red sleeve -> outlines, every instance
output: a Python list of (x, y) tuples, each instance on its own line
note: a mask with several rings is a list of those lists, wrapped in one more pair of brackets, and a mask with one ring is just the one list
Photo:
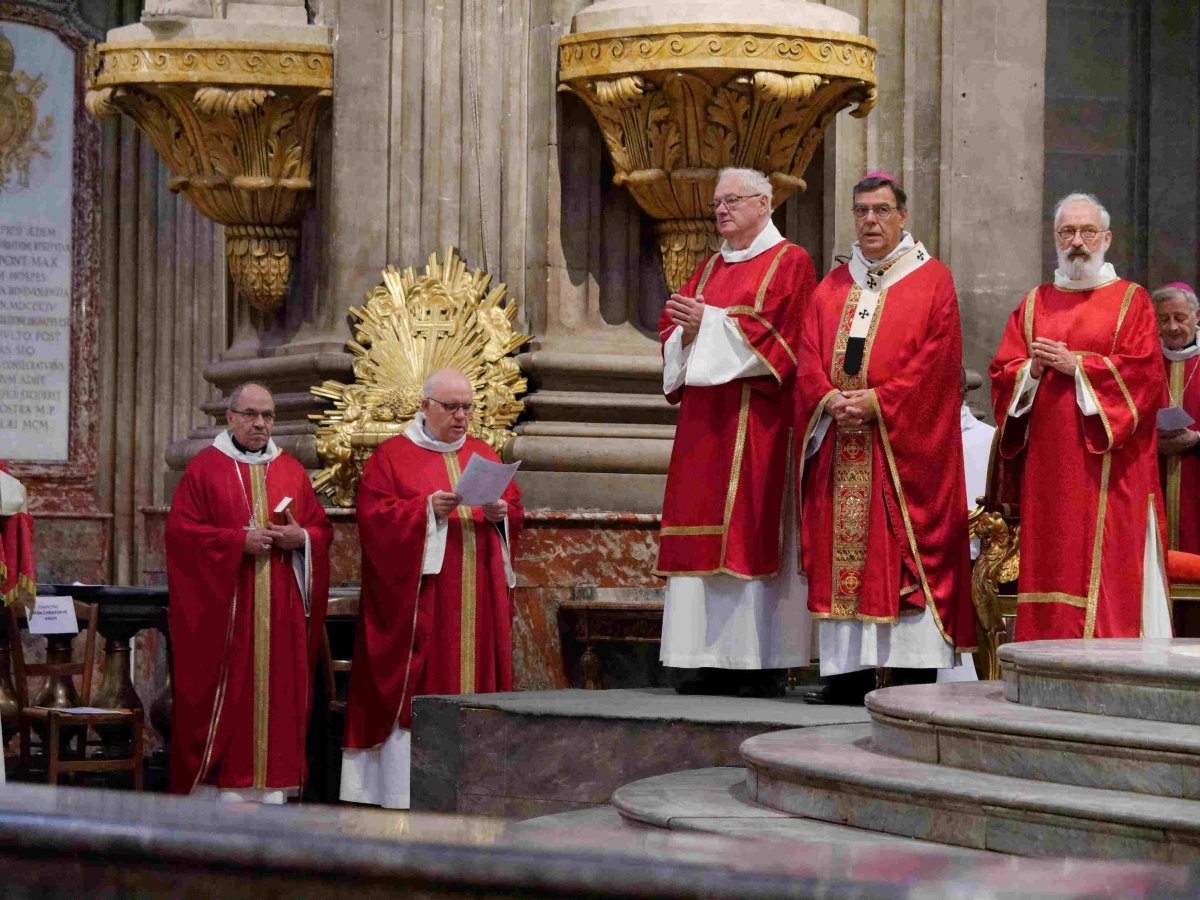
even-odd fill
[(1100, 411), (1098, 415), (1085, 416), (1081, 412), (1086, 449), (1091, 453), (1101, 454), (1124, 445), (1147, 417), (1155, 416), (1163, 401), (1165, 385), (1161, 348), (1152, 304), (1146, 291), (1141, 286), (1131, 286), (1132, 292), (1128, 299), (1109, 355), (1081, 354), (1077, 356), (1085, 387)]
[(328, 603), (330, 573), (329, 568), (329, 553), (333, 535), (332, 526), (324, 509), (308, 481), (307, 475), (301, 467), (299, 476), (308, 490), (300, 490), (296, 499), (296, 510), (293, 514), (297, 521), (308, 533), (310, 548), (311, 580), (309, 598), (309, 635), (308, 650), (309, 672), (316, 672), (321, 638), (323, 634)]
[(1011, 460), (1025, 447), (1028, 436), (1029, 414), (1008, 420), (1008, 411), (1023, 367), (1030, 362), (1030, 352), (1024, 332), (1026, 317), (1030, 312), (1037, 295), (1036, 287), (1028, 293), (1023, 301), (1010, 315), (997, 352), (989, 368), (994, 414), (997, 426), (996, 444), (1002, 457)]
[(800, 324), (797, 355), (795, 389), (796, 401), (796, 437), (800, 444), (797, 459), (803, 460), (803, 452), (830, 395), (837, 391), (830, 378), (824, 355), (825, 342), (833, 340), (822, 333), (822, 314), (827, 282), (823, 282), (814, 292)]
[(767, 251), (779, 254), (775, 270), (767, 275), (769, 279), (762, 303), (758, 308), (734, 307), (729, 310), (729, 317), (737, 326), (747, 344), (771, 372), (772, 378), (757, 378), (749, 380), (752, 387), (763, 392), (776, 392), (794, 377), (797, 364), (796, 348), (800, 337), (800, 326), (809, 307), (815, 286), (815, 272), (810, 257), (802, 247), (786, 243), (781, 251)]
[[(660, 351), (665, 354), (665, 344), (677, 326), (671, 321), (664, 305), (657, 328), (660, 340)], [(694, 297), (702, 274), (711, 257), (698, 266), (689, 279), (678, 291), (684, 296)], [(683, 386), (665, 395), (667, 400), (671, 404), (677, 404), (682, 400)]]

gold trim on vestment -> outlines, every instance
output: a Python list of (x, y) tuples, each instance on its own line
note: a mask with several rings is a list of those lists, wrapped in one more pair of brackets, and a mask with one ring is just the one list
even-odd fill
[(1099, 503), (1097, 513), (1090, 582), (1089, 586), (1087, 610), (1084, 633), (1085, 639), (1094, 637), (1096, 613), (1100, 586), (1101, 562), (1104, 530), (1107, 508), (1107, 495), (1111, 465), (1111, 453), (1105, 453), (1102, 462)]
[(1033, 350), (1032, 345), (1034, 337), (1033, 334), (1033, 315), (1038, 288), (1034, 288), (1029, 291), (1024, 300), (1024, 333), (1028, 354), (1032, 357)]
[(1129, 308), (1133, 296), (1138, 286), (1139, 285), (1131, 283), (1128, 288), (1123, 299), (1113, 339), (1110, 355), (1115, 352), (1120, 331), (1124, 320)]
[(729, 529), (740, 479), (740, 472), (748, 423), (748, 417), (751, 386), (745, 382), (742, 387), (737, 430), (723, 519), (723, 528), (720, 561), (723, 566), (725, 562)]
[[(795, 363), (795, 357), (790, 348), (774, 328), (758, 314), (762, 307), (766, 293), (780, 262), (790, 245), (785, 242), (772, 261), (758, 289), (753, 311), (743, 306), (732, 307), (725, 310), (727, 317), (731, 314), (745, 314), (751, 316), (769, 329)], [(744, 343), (770, 372), (778, 384), (782, 385), (783, 379), (776, 368), (756, 346), (748, 340), (740, 322), (735, 317), (732, 321)]]
[(784, 243), (781, 248), (774, 257), (762, 282), (761, 282), (756, 295), (754, 310), (756, 313), (761, 312), (765, 299), (765, 294), (782, 258), (788, 250), (791, 245)]
[(1088, 608), (1089, 598), (1070, 594), (1065, 592), (1031, 592), (1029, 593), (1018, 593), (1017, 600), (1018, 605), (1025, 603), (1059, 603), (1084, 609)]
[(696, 288), (696, 295), (700, 295), (709, 278), (717, 260), (722, 256), (719, 252), (713, 254), (708, 260)]
[(720, 525), (714, 526), (669, 526), (660, 528), (660, 535), (719, 535), (724, 533), (724, 526)]
[(1126, 386), (1121, 376), (1109, 357), (1101, 357), (1111, 372), (1131, 412), (1135, 430), (1139, 427), (1140, 421), (1140, 417), (1131, 395)]
[(1074, 288), (1062, 286), (1056, 283), (1051, 285), (1057, 290), (1070, 293), (1079, 293), (1097, 290), (1110, 286), (1118, 282), (1121, 278), (1115, 277), (1109, 281), (1102, 284), (1086, 287), (1078, 288)]
[(206, 775), (211, 765), (216, 734), (227, 690), (231, 656), (231, 651), (237, 608), (237, 593), (240, 583), (240, 563), (239, 571), (232, 598), (225, 642), (221, 658), (218, 681), (213, 710), (200, 765), (191, 787), (193, 791)]
[[(1178, 549), (1179, 544), (1180, 494), (1181, 489), (1182, 459), (1179, 455), (1166, 456), (1166, 484), (1165, 497), (1168, 532), (1168, 549)], [(1169, 394), (1172, 405), (1182, 407), (1185, 384), (1185, 360), (1176, 360), (1170, 362), (1170, 373), (1168, 379)]]
[[(477, 606), (476, 585), (476, 538), (471, 507), (459, 506), (458, 513), (462, 537), (462, 573), (460, 635), (460, 693), (467, 694), (474, 693), (476, 689), (476, 621)], [(461, 469), (455, 452), (443, 453), (452, 492), (461, 475)]]
[(1083, 353), (1076, 353), (1077, 363), (1077, 371), (1094, 405), (1097, 409), (1108, 440), (1107, 446), (1103, 452), (1107, 454), (1114, 446), (1114, 436), (1106, 413), (1082, 365)]
[[(255, 556), (253, 616), (254, 665), (253, 788), (267, 788), (269, 747), (271, 620), (271, 568), (273, 552)], [(265, 465), (248, 465), (255, 523), (269, 523)]]

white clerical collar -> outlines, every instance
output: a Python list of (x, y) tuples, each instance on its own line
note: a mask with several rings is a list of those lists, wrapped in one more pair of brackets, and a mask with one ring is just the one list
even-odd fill
[(1200, 343), (1194, 337), (1192, 342), (1188, 345), (1178, 350), (1172, 350), (1163, 345), (1162, 350), (1164, 355), (1168, 360), (1175, 361), (1184, 361), (1192, 358), (1200, 354)]
[(723, 241), (720, 251), (724, 262), (728, 264), (741, 262), (750, 260), (772, 248), (785, 239), (772, 221), (769, 218), (766, 225), (747, 248), (739, 250), (732, 249), (727, 241)]
[(1054, 286), (1060, 290), (1069, 291), (1082, 291), (1091, 290), (1108, 285), (1119, 279), (1112, 264), (1106, 261), (1095, 274), (1078, 280), (1072, 280), (1061, 270), (1056, 268), (1054, 275)]
[(466, 433), (455, 442), (445, 442), (437, 440), (428, 433), (425, 426), (425, 415), (419, 411), (404, 432), (405, 436), (418, 446), (431, 451), (443, 453), (448, 452), (456, 452), (464, 445), (466, 438)]
[(230, 432), (226, 430), (219, 433), (213, 441), (213, 446), (232, 459), (250, 465), (261, 465), (269, 463), (278, 457), (282, 452), (270, 437), (264, 452), (251, 453), (240, 450), (234, 445)]
[(875, 261), (866, 260), (857, 241), (852, 247), (852, 257), (849, 264), (849, 271), (856, 285), (862, 290), (877, 293), (901, 280), (932, 258), (922, 244), (916, 241), (909, 232), (904, 232), (902, 239), (896, 248), (882, 259)]
[(13, 476), (0, 470), (0, 516), (11, 516), (28, 511), (26, 491), (21, 482)]

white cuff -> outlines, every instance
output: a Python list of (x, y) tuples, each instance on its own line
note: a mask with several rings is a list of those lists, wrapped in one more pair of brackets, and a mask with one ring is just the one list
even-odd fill
[(506, 583), (506, 587), (513, 588), (516, 586), (515, 572), (512, 565), (511, 555), (508, 536), (507, 519), (503, 521), (494, 523), (500, 535), (501, 543), (502, 556), (504, 567)]
[(427, 501), (427, 523), (425, 545), (421, 574), (428, 575), (440, 573), (443, 563), (446, 545), (448, 526), (447, 520), (437, 517), (433, 510), (431, 496)]
[(676, 326), (664, 346), (663, 393), (669, 394), (681, 388), (685, 384), (686, 367), (691, 354), (691, 345), (684, 346), (682, 342), (682, 327)]
[(304, 529), (305, 541), (302, 554), (291, 550), (291, 562), (293, 571), (301, 596), (306, 617), (310, 611), (310, 604), (312, 569), (311, 540), (308, 531)]
[(1099, 411), (1084, 380), (1081, 368), (1077, 366), (1075, 373), (1075, 378), (1076, 396), (1077, 404), (1083, 415), (1088, 416), (1098, 415)]
[(0, 472), (0, 516), (10, 516), (27, 511), (27, 502), (26, 491), (21, 482), (6, 472)]
[(1034, 378), (1030, 373), (1031, 361), (1027, 361), (1020, 369), (1015, 390), (1007, 412), (1009, 417), (1019, 417), (1028, 413), (1032, 407), (1037, 390), (1040, 385), (1040, 379)]
[(699, 330), (691, 348), (693, 352), (690, 359), (686, 364), (686, 384), (693, 386), (714, 386), (728, 383), (737, 379), (771, 374), (757, 355), (747, 344), (736, 325), (722, 308), (706, 305)]
[(813, 432), (805, 449), (805, 459), (809, 459), (817, 453), (828, 431), (832, 418), (827, 412), (823, 412)]

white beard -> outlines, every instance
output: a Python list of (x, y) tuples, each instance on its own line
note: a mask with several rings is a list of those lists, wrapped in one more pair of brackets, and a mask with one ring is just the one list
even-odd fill
[(1079, 281), (1096, 277), (1104, 263), (1104, 251), (1090, 253), (1085, 256), (1078, 256), (1073, 259), (1068, 258), (1069, 250), (1057, 249), (1057, 256), (1058, 268), (1073, 281)]

